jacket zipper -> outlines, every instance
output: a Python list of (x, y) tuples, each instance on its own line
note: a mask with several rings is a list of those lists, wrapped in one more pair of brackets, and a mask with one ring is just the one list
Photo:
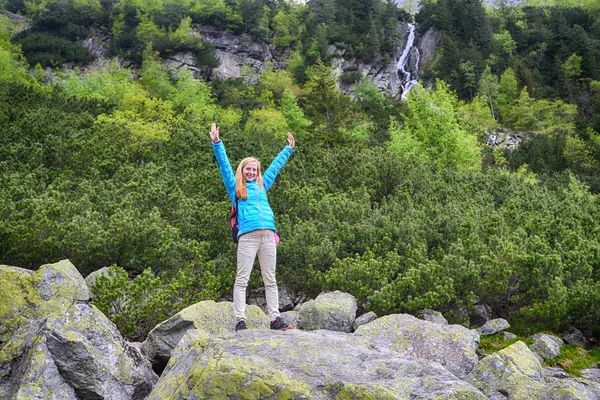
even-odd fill
[(257, 206), (259, 210), (260, 219), (261, 225), (263, 230), (264, 228), (264, 220), (262, 214), (262, 209), (260, 205), (259, 198), (258, 190), (258, 185), (255, 184), (255, 189)]

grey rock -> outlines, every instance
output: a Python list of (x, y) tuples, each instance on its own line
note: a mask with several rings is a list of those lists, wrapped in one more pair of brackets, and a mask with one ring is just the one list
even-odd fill
[(541, 357), (545, 360), (554, 358), (559, 355), (561, 346), (563, 342), (560, 338), (551, 335), (543, 334), (537, 334), (532, 336), (534, 343), (529, 346), (532, 351)]
[(286, 311), (281, 313), (281, 317), (289, 324), (290, 324), (295, 328), (297, 327), (298, 315), (298, 311), (290, 310), (292, 311)]
[(471, 374), (467, 377), (467, 381), (479, 389), (487, 396), (499, 392), (504, 394), (511, 399), (537, 399), (545, 387), (543, 380), (543, 370), (538, 360), (528, 347), (523, 342), (519, 341), (493, 354), (487, 356), (477, 364)]
[(553, 367), (545, 367), (547, 368), (543, 368), (543, 374), (545, 378), (549, 377), (554, 378), (564, 379), (569, 378), (569, 374), (562, 369), (563, 368)]
[(423, 309), (419, 314), (419, 318), (430, 322), (437, 323), (443, 325), (448, 325), (448, 322), (441, 312), (429, 309)]
[(596, 400), (600, 399), (600, 384), (587, 379), (577, 378), (566, 379), (550, 378), (546, 378), (546, 388), (539, 394), (538, 399), (549, 399), (588, 400)]
[(95, 307), (84, 304), (75, 304), (67, 312), (67, 323), (57, 323), (52, 326), (50, 331), (46, 333), (47, 345), (56, 365), (67, 383), (72, 386), (79, 398), (144, 399), (150, 392), (157, 378), (149, 363), (135, 347), (131, 346), (122, 339), (115, 326)]
[(429, 28), (423, 35), (419, 43), (419, 48), (421, 55), (421, 63), (422, 67), (428, 64), (433, 62), (436, 51), (440, 48), (441, 44), (442, 36), (442, 32), (434, 28)]
[(187, 69), (191, 71), (193, 75), (196, 79), (203, 79), (202, 71), (195, 65), (197, 64), (195, 56), (192, 52), (180, 52), (163, 58), (163, 64), (171, 71), (175, 73), (179, 72), (183, 69)]
[(378, 318), (375, 312), (370, 311), (356, 318), (356, 319), (353, 324), (353, 330), (355, 330), (359, 327), (375, 320)]
[(231, 393), (241, 398), (286, 398), (295, 399), (370, 398), (424, 399), (441, 398), (486, 399), (481, 393), (469, 384), (460, 380), (437, 363), (421, 359), (404, 357), (392, 351), (377, 347), (354, 335), (323, 330), (312, 332), (294, 330), (283, 332), (248, 330), (242, 334), (223, 337), (216, 337), (189, 331), (184, 337), (148, 400), (161, 400), (168, 397), (182, 399), (215, 398), (227, 398)]
[(491, 319), (491, 309), (488, 305), (484, 304), (474, 304), (473, 308), (469, 314), (471, 324), (478, 326), (482, 326)]
[(490, 131), (486, 132), (488, 137), (487, 141), (487, 145), (493, 148), (497, 147), (501, 147), (509, 150), (513, 150), (519, 147), (519, 146), (524, 139), (521, 134), (516, 134), (512, 131), (505, 129), (501, 128), (494, 131)]
[(53, 297), (59, 297), (69, 300), (73, 300), (86, 301), (90, 299), (89, 290), (85, 281), (72, 263), (68, 260), (63, 260), (57, 263), (43, 265), (34, 275), (34, 284), (42, 299), (47, 300)]
[(361, 326), (356, 330), (355, 335), (363, 337), (374, 345), (387, 348), (399, 353), (404, 356), (413, 357), (437, 362), (459, 378), (463, 378), (472, 371), (478, 360), (476, 352), (479, 342), (479, 334), (474, 330), (470, 330), (458, 325), (443, 325), (421, 320), (407, 314), (395, 314), (381, 317), (370, 323)]
[(517, 339), (517, 335), (514, 334), (509, 332), (503, 332), (503, 339), (504, 341), (508, 341), (512, 340)]
[(114, 325), (97, 309), (88, 303), (88, 289), (84, 279), (67, 259), (54, 264), (48, 264), (33, 272), (12, 267), (0, 266), (0, 279), (3, 291), (11, 301), (0, 309), (0, 399), (101, 399), (105, 398), (131, 400), (145, 398), (158, 379), (149, 362), (122, 338)]
[[(295, 296), (290, 289), (283, 285), (279, 287), (278, 294), (279, 305), (278, 306), (280, 311), (288, 311), (294, 309), (295, 302), (294, 301)], [(250, 290), (247, 299), (247, 304), (251, 305), (255, 305), (261, 308), (265, 314), (268, 314), (268, 309), (265, 295), (265, 291), (264, 287), (261, 287)]]
[[(211, 77), (223, 79), (245, 77), (249, 83), (256, 83), (260, 74), (265, 71), (268, 62), (274, 60), (269, 46), (265, 43), (254, 40), (252, 36), (248, 34), (236, 35), (208, 26), (200, 26), (198, 30), (202, 40), (211, 44), (215, 47), (215, 53), (220, 62), (220, 66), (212, 70)], [(243, 75), (250, 73), (250, 75), (245, 76)]]
[(589, 342), (579, 330), (574, 327), (569, 327), (568, 330), (561, 335), (562, 339), (567, 343), (585, 348), (589, 348)]
[[(142, 346), (142, 352), (153, 364), (155, 368), (160, 369), (165, 366), (171, 356), (173, 350), (187, 331), (193, 329), (200, 329), (215, 336), (233, 332), (235, 328), (236, 318), (233, 312), (233, 305), (229, 302), (202, 301), (186, 308), (167, 320), (158, 325), (150, 331)], [(259, 307), (251, 305), (246, 308), (247, 325), (249, 329), (267, 329), (269, 325), (269, 319)]]
[(598, 383), (600, 383), (600, 369), (596, 368), (592, 368), (588, 369), (582, 369), (581, 371), (582, 377)]
[(477, 332), (483, 335), (489, 335), (497, 333), (510, 328), (510, 325), (507, 320), (500, 318), (496, 318), (498, 319), (494, 319), (487, 321), (481, 328), (477, 328)]
[(299, 308), (298, 323), (298, 327), (305, 330), (325, 329), (334, 331), (345, 332), (352, 332), (352, 327), (356, 317), (356, 312), (358, 307), (356, 298), (350, 294), (337, 291), (322, 293), (315, 299), (302, 304)]
[(553, 341), (559, 345), (560, 346), (564, 345), (564, 342), (560, 337), (543, 333), (535, 333), (537, 334), (530, 335), (528, 338), (530, 339), (537, 340), (540, 338), (546, 338)]

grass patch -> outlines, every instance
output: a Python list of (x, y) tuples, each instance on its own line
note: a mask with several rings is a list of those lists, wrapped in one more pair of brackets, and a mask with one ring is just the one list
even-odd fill
[(480, 338), (480, 342), (478, 348), (478, 353), (486, 355), (492, 354), (518, 341), (524, 339), (517, 338), (509, 340), (508, 341), (504, 340), (504, 333), (500, 332), (492, 335), (482, 335)]
[(567, 345), (562, 346), (559, 355), (553, 359), (547, 360), (543, 363), (544, 366), (555, 367), (559, 367), (565, 370), (569, 374), (574, 376), (581, 377), (581, 369), (593, 368), (597, 366), (600, 359), (600, 348), (598, 348), (588, 351), (576, 345)]

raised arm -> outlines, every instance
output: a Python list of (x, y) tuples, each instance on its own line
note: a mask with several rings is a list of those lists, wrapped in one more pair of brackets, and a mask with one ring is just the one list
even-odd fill
[(235, 194), (236, 184), (235, 177), (227, 156), (223, 143), (219, 137), (219, 129), (214, 122), (211, 124), (210, 136), (212, 141), (212, 145), (215, 156), (219, 165), (219, 169), (227, 191), (232, 203), (235, 203)]
[(288, 144), (277, 156), (263, 175), (263, 181), (266, 192), (270, 188), (279, 172), (293, 152), (293, 149), (295, 145), (295, 140), (291, 132), (288, 132), (287, 140)]

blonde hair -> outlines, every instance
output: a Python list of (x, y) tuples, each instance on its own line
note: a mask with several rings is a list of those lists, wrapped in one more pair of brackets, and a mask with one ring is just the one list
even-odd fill
[(258, 167), (258, 172), (256, 182), (264, 191), (264, 186), (262, 178), (260, 162), (256, 159), (252, 157), (249, 157), (242, 160), (236, 170), (235, 176), (236, 182), (236, 198), (240, 199), (247, 200), (248, 196), (247, 192), (246, 183), (242, 173), (243, 169), (248, 163), (252, 162), (256, 162)]

